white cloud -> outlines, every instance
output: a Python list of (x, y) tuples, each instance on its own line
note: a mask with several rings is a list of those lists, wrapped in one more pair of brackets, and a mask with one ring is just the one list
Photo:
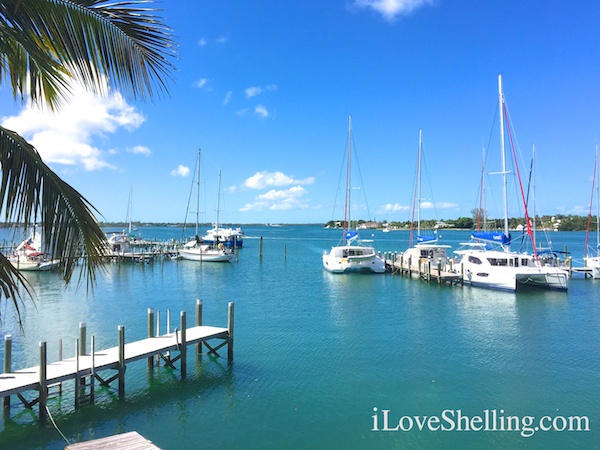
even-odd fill
[(458, 205), (454, 203), (446, 202), (434, 203), (430, 201), (424, 201), (422, 202), (421, 203), (421, 208), (424, 209), (449, 209), (458, 207)]
[(233, 92), (232, 91), (228, 91), (225, 96), (223, 101), (223, 105), (227, 105), (231, 100), (233, 96)]
[(207, 88), (208, 79), (206, 78), (201, 78), (201, 79), (197, 81), (194, 83), (194, 87), (201, 89), (203, 88)]
[(308, 193), (302, 186), (295, 186), (287, 190), (271, 190), (261, 195), (257, 196), (254, 203), (249, 203), (240, 208), (240, 211), (244, 212), (251, 211), (274, 210), (308, 209), (308, 204), (300, 198), (304, 196)]
[(263, 118), (268, 117), (269, 115), (269, 113), (265, 106), (259, 104), (259, 105), (256, 106), (254, 110), (255, 114)]
[(152, 154), (151, 150), (147, 147), (140, 145), (136, 146), (132, 147), (134, 148), (127, 149), (127, 152), (135, 154), (142, 154), (148, 156)]
[(382, 212), (390, 212), (407, 211), (411, 209), (411, 207), (398, 204), (399, 203), (392, 204), (388, 203), (382, 207)]
[(198, 41), (198, 45), (202, 47), (203, 47), (207, 45), (207, 41), (204, 37), (202, 38)]
[(190, 171), (189, 167), (183, 166), (184, 165), (180, 165), (175, 169), (174, 169), (169, 173), (173, 176), (177, 176), (186, 177), (189, 175)]
[(369, 8), (381, 14), (385, 19), (393, 21), (399, 15), (405, 15), (410, 13), (414, 10), (425, 5), (432, 4), (434, 0), (355, 0), (354, 5), (360, 8)]
[(302, 185), (309, 185), (314, 183), (314, 177), (310, 177), (303, 180), (298, 180), (292, 177), (290, 177), (281, 172), (271, 172), (263, 171), (255, 173), (244, 182), (244, 187), (251, 189), (264, 189), (273, 186), (288, 186), (293, 184)]
[(214, 41), (219, 44), (224, 44), (228, 42), (229, 40), (229, 36), (220, 36)]
[(262, 93), (262, 88), (259, 86), (254, 86), (245, 89), (245, 93), (248, 98), (251, 98), (256, 96)]
[(93, 144), (96, 137), (104, 138), (108, 134), (114, 133), (120, 129), (131, 130), (139, 127), (145, 120), (144, 116), (126, 102), (118, 92), (111, 92), (105, 86), (105, 91), (110, 93), (104, 96), (95, 96), (81, 86), (73, 85), (71, 98), (56, 112), (52, 112), (45, 108), (36, 107), (29, 102), (17, 116), (3, 118), (2, 123), (4, 127), (16, 131), (37, 149), (45, 162), (76, 166), (81, 166), (86, 170), (98, 170), (104, 168), (115, 168), (104, 157), (112, 153), (108, 150), (104, 150)]
[(266, 91), (273, 92), (271, 91), (275, 91), (278, 89), (277, 85), (273, 84), (271, 84), (264, 87), (264, 88), (260, 86), (253, 86), (246, 88), (244, 92), (248, 98), (251, 98), (257, 96)]

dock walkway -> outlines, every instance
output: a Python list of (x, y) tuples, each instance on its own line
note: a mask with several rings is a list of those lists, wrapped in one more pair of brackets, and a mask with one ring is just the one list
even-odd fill
[[(46, 417), (46, 403), (49, 386), (56, 385), (68, 380), (75, 380), (76, 386), (84, 386), (86, 378), (90, 380), (90, 396), (93, 400), (94, 380), (98, 380), (102, 386), (109, 386), (113, 381), (118, 380), (119, 397), (124, 397), (125, 383), (125, 369), (128, 364), (146, 358), (149, 367), (153, 367), (159, 357), (167, 366), (175, 368), (174, 363), (179, 362), (181, 377), (186, 378), (187, 346), (196, 344), (198, 355), (205, 346), (209, 354), (218, 355), (217, 351), (227, 344), (227, 355), (230, 362), (233, 358), (233, 303), (229, 303), (228, 320), (227, 328), (202, 325), (202, 305), (199, 299), (196, 305), (196, 326), (187, 329), (185, 311), (181, 312), (180, 327), (173, 332), (162, 335), (155, 335), (153, 326), (154, 314), (153, 308), (148, 310), (148, 338), (125, 344), (125, 328), (119, 325), (118, 346), (95, 352), (93, 337), (91, 354), (85, 354), (85, 336), (78, 340), (78, 352), (75, 357), (47, 363), (46, 342), (40, 342), (40, 362), (38, 366), (12, 371), (10, 359), (12, 342), (10, 335), (5, 336), (5, 362), (4, 373), (0, 374), (0, 395), (5, 413), (10, 407), (10, 396), (16, 395), (27, 408), (32, 409), (34, 405), (39, 404), (38, 408), (40, 421), (44, 421)], [(26, 400), (22, 394), (29, 391), (37, 391), (38, 398), (31, 401)], [(109, 377), (102, 378), (99, 373), (108, 370), (112, 370), (118, 372)], [(216, 345), (208, 342), (215, 339), (221, 340)], [(75, 402), (77, 407), (79, 394), (76, 389)], [(82, 339), (83, 345), (79, 346)]]

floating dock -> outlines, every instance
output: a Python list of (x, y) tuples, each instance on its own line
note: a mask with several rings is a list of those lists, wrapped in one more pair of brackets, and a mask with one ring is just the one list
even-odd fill
[[(185, 311), (180, 312), (180, 327), (174, 331), (163, 335), (154, 335), (154, 312), (151, 307), (148, 311), (148, 338), (125, 344), (125, 330), (123, 326), (118, 326), (118, 346), (95, 352), (93, 336), (90, 355), (85, 354), (85, 327), (83, 333), (80, 323), (80, 338), (77, 343), (77, 355), (71, 358), (50, 363), (47, 362), (46, 342), (40, 342), (40, 362), (38, 366), (11, 371), (12, 338), (9, 334), (5, 338), (5, 350), (4, 373), (0, 375), (0, 395), (3, 399), (3, 409), (5, 416), (9, 413), (11, 396), (16, 395), (27, 408), (32, 409), (37, 403), (40, 422), (45, 422), (48, 413), (46, 405), (49, 386), (58, 385), (69, 380), (75, 380), (75, 407), (79, 402), (79, 388), (88, 384), (90, 398), (93, 403), (94, 391), (94, 382), (98, 381), (102, 386), (109, 386), (113, 381), (117, 381), (119, 397), (123, 399), (125, 392), (125, 369), (128, 364), (145, 358), (150, 369), (159, 358), (169, 367), (175, 368), (175, 363), (179, 362), (182, 380), (186, 378), (187, 346), (195, 344), (197, 353), (201, 353), (204, 347), (208, 348), (208, 353), (218, 355), (217, 351), (227, 344), (229, 362), (233, 360), (234, 304), (229, 302), (227, 328), (202, 325), (202, 301), (196, 300), (196, 326), (187, 329)], [(29, 391), (38, 391), (38, 397), (32, 401), (27, 401), (22, 394)], [(113, 371), (108, 378), (103, 372)], [(220, 341), (216, 345), (211, 342), (216, 339)]]

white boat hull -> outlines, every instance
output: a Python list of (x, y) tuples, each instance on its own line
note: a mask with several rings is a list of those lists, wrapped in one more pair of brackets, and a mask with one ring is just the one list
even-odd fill
[(366, 272), (379, 273), (385, 272), (385, 263), (382, 258), (378, 256), (372, 247), (356, 246), (340, 246), (333, 247), (329, 253), (325, 252), (322, 257), (323, 265), (324, 269), (332, 273)]
[(600, 257), (596, 256), (597, 257), (588, 257), (584, 258), (585, 266), (586, 267), (591, 269), (591, 274), (594, 279), (600, 279)]
[(179, 251), (179, 256), (183, 259), (192, 261), (207, 262), (229, 262), (233, 258), (233, 254), (229, 252), (222, 250), (217, 250), (197, 248), (187, 249), (184, 248)]
[(532, 287), (553, 290), (567, 290), (568, 272), (559, 268), (535, 265), (534, 258), (528, 255), (495, 251), (466, 251), (463, 256), (462, 262), (463, 280), (473, 286), (500, 290), (513, 291), (523, 287)]

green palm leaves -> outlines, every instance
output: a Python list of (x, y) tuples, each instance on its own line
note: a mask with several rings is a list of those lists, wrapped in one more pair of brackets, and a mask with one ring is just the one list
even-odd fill
[[(71, 82), (79, 82), (92, 92), (102, 94), (106, 87), (120, 90), (126, 97), (137, 99), (153, 98), (155, 91), (166, 93), (176, 49), (169, 30), (154, 13), (156, 9), (147, 7), (148, 1), (64, 0), (0, 0), (0, 83), (10, 84), (15, 100), (30, 101), (55, 109), (68, 99)], [(41, 227), (45, 245), (53, 257), (63, 260), (63, 277), (68, 283), (79, 255), (85, 254), (87, 280), (93, 281), (105, 251), (105, 237), (93, 214), (98, 212), (74, 189), (58, 177), (41, 159), (37, 151), (17, 134), (0, 126), (0, 205), (4, 221), (23, 223), (26, 227), (37, 221)], [(11, 298), (17, 307), (18, 285), (24, 281), (4, 255), (0, 255), (0, 297)]]

